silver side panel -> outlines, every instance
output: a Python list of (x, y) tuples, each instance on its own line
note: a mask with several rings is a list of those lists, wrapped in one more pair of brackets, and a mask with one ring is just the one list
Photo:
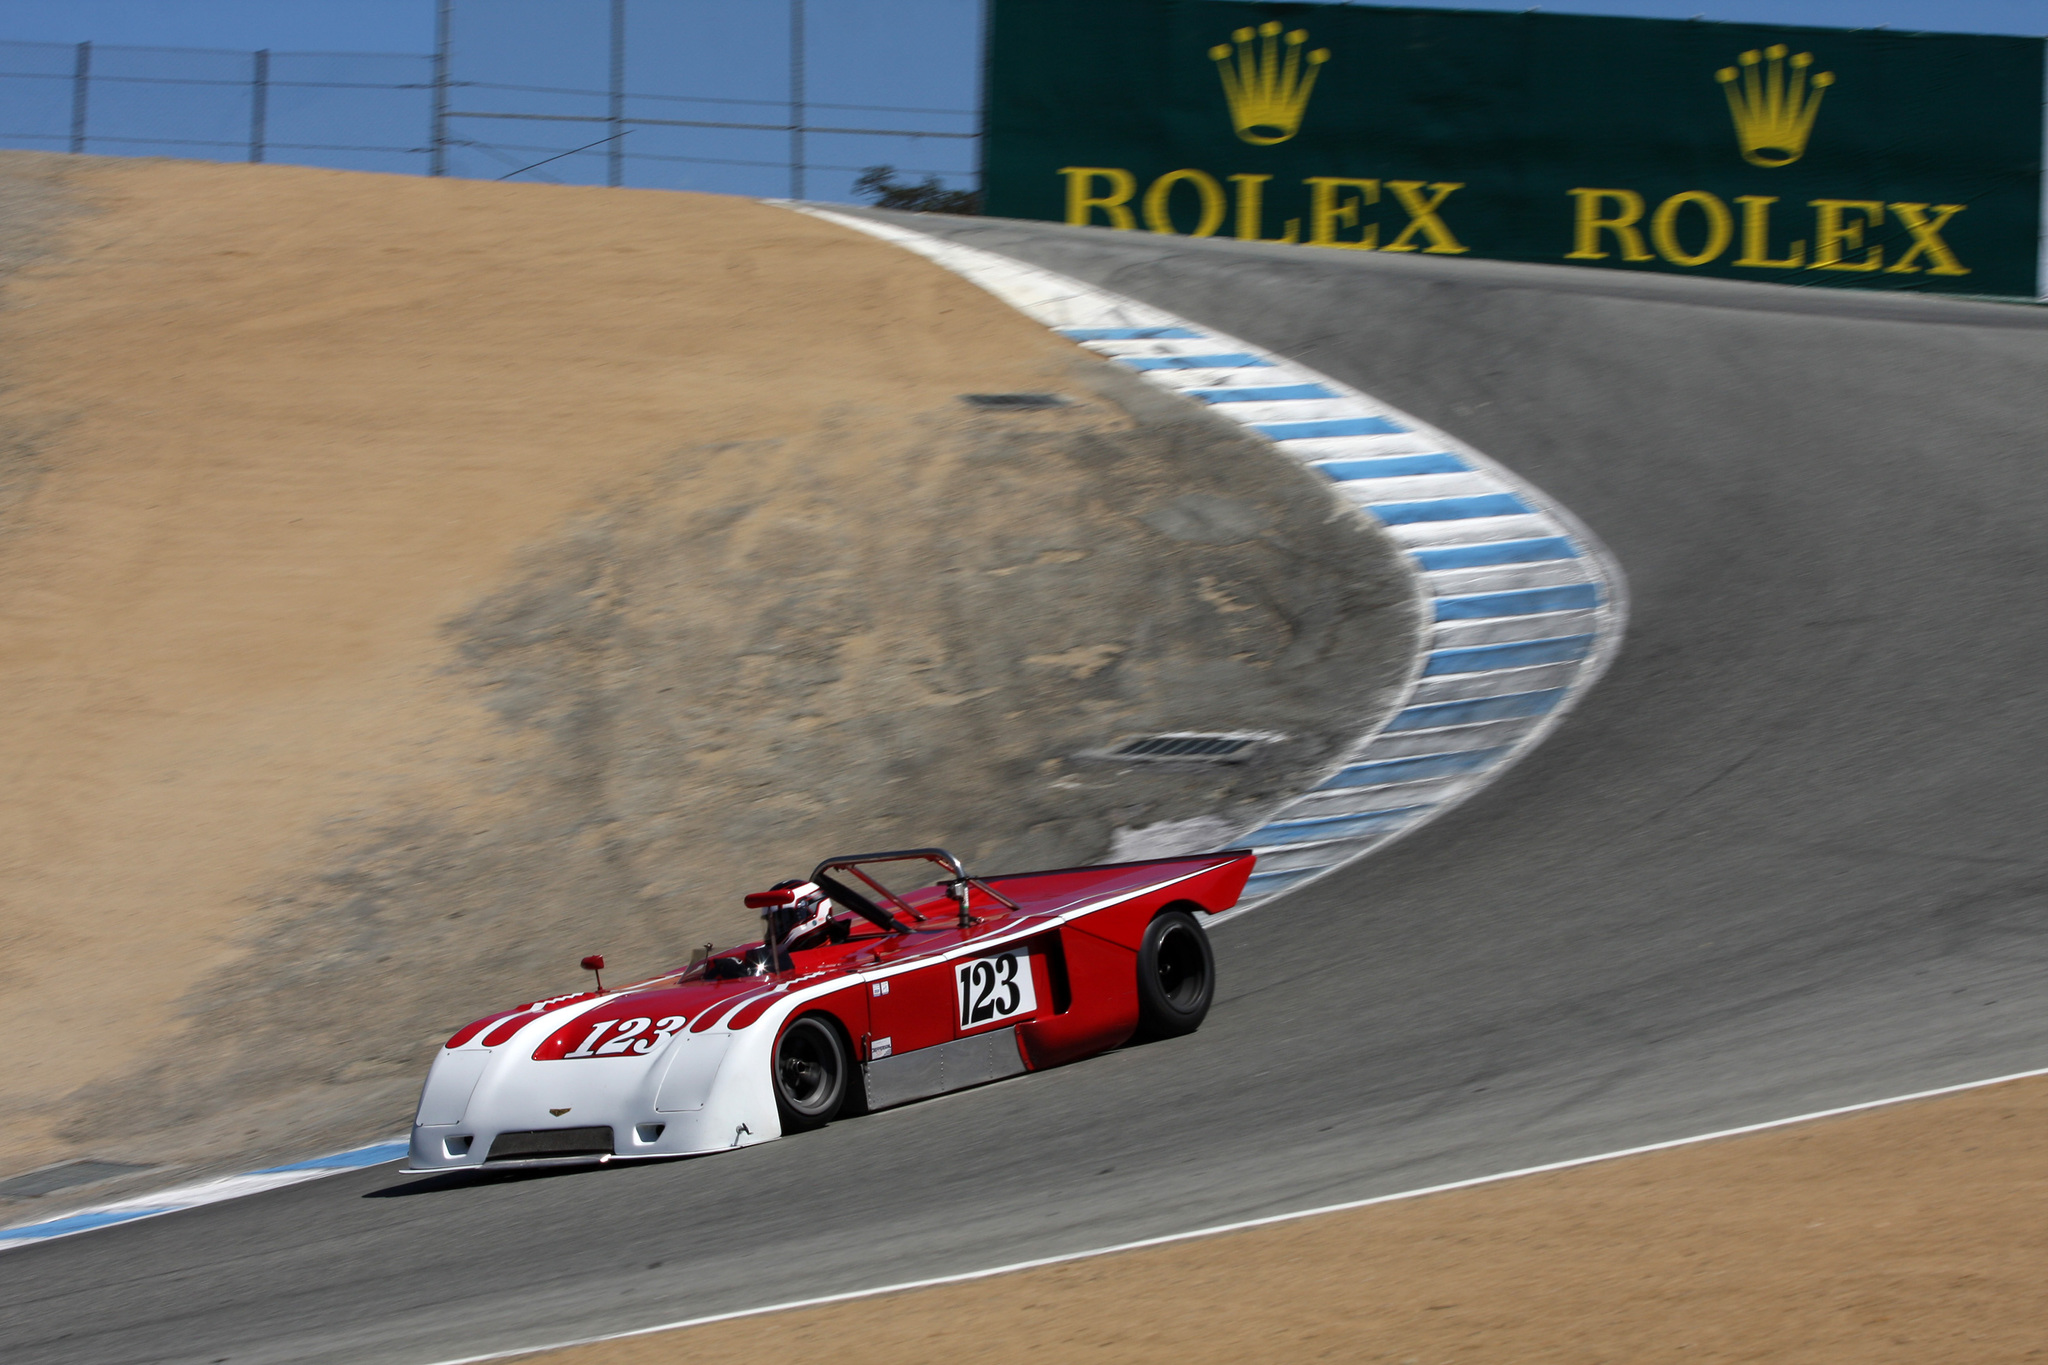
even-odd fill
[(869, 1062), (864, 1069), (869, 1108), (879, 1109), (1024, 1073), (1025, 1068), (1011, 1027)]

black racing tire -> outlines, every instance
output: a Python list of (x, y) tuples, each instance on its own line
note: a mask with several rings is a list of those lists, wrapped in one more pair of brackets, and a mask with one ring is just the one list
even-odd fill
[(1148, 1041), (1187, 1035), (1201, 1027), (1214, 995), (1215, 972), (1213, 954), (1204, 930), (1192, 915), (1183, 910), (1166, 910), (1154, 917), (1141, 939), (1137, 957), (1137, 990), (1139, 1005), (1138, 1040)]
[(838, 1030), (818, 1015), (806, 1015), (792, 1022), (777, 1041), (771, 1063), (771, 1077), (784, 1133), (820, 1128), (839, 1114), (849, 1092), (852, 1066)]

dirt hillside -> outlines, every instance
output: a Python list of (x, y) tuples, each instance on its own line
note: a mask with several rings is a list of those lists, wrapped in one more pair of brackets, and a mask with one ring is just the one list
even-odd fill
[[(414, 179), (307, 170), (4, 154), (0, 166), (0, 716), (0, 1027), (23, 1046), (0, 1082), (0, 1175), (80, 1154), (193, 1172), (400, 1130), (431, 1047), (472, 1014), (577, 985), (576, 957), (603, 950), (622, 980), (748, 931), (738, 893), (852, 847), (945, 842), (988, 870), (1100, 858), (1118, 829), (1260, 806), (1388, 704), (1408, 665), (1418, 623), (1395, 556), (1308, 476), (1225, 426), (1144, 389), (947, 274), (890, 246), (772, 207), (723, 197)], [(1072, 758), (1126, 734), (1176, 727), (1270, 729), (1291, 737), (1259, 765), (1207, 774), (1119, 772)], [(1020, 390), (1065, 395), (1059, 410), (989, 413), (958, 396)]]

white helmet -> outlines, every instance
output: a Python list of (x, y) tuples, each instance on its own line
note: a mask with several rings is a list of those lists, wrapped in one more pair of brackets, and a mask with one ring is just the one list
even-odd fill
[(762, 917), (767, 923), (767, 940), (778, 957), (806, 937), (827, 927), (831, 921), (832, 903), (820, 887), (809, 881), (791, 880), (776, 884), (768, 893), (748, 896), (748, 902), (758, 907)]

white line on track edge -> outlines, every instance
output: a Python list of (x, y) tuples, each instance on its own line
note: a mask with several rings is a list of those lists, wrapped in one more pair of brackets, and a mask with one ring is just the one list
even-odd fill
[[(372, 1167), (400, 1159), (396, 1155), (372, 1161), (347, 1161), (385, 1147), (403, 1147), (408, 1139), (402, 1136), (299, 1162), (181, 1185), (106, 1202), (79, 1206), (62, 1213), (37, 1217), (22, 1223), (0, 1226), (0, 1254), (110, 1227), (114, 1227)], [(123, 1215), (106, 1222), (68, 1228), (54, 1232), (38, 1232), (34, 1230), (94, 1216)]]
[[(1071, 304), (1105, 320), (1183, 327), (1230, 352), (1256, 355), (1259, 365), (1294, 372), (1454, 455), (1533, 505), (1579, 546), (1579, 558), (1603, 590), (1594, 652), (1580, 664), (1565, 697), (1493, 762), (1450, 781), (1448, 791), (1423, 803), (1427, 811), (1386, 833), (1342, 836), (1326, 849), (1334, 858), (1278, 888), (1246, 892), (1238, 905), (1215, 916), (1212, 925), (1232, 920), (1323, 879), (1418, 832), (1491, 785), (1548, 738), (1600, 680), (1619, 652), (1630, 612), (1627, 579), (1614, 555), (1571, 510), (1512, 470), (1440, 428), (1286, 355), (1143, 301), (986, 248), (974, 246), (939, 234), (800, 201), (773, 198), (760, 201), (866, 234), (928, 259), (1059, 335), (1078, 316)], [(1354, 759), (1413, 699), (1432, 645), (1425, 629), (1405, 696), (1375, 730), (1359, 734), (1351, 748)], [(1308, 791), (1282, 802), (1230, 843), (1256, 847), (1266, 823)], [(1437, 593), (1424, 573), (1410, 565), (1426, 621)], [(1214, 413), (1265, 439), (1257, 422), (1231, 410)], [(1288, 453), (1280, 441), (1272, 440), (1274, 452), (1306, 464), (1312, 457)], [(1380, 525), (1377, 517), (1362, 506), (1349, 509), (1369, 524)], [(1153, 386), (1188, 398), (1175, 384)]]
[(546, 1344), (436, 1361), (430, 1365), (472, 1365), (667, 1332), (738, 1319), (847, 1302), (872, 1297), (969, 1282), (1051, 1266), (1193, 1240), (1528, 1177), (1730, 1138), (2048, 1075), (2046, 1067), (1612, 1151), (1414, 1189), (965, 1272), (696, 1317), (658, 1325)]

